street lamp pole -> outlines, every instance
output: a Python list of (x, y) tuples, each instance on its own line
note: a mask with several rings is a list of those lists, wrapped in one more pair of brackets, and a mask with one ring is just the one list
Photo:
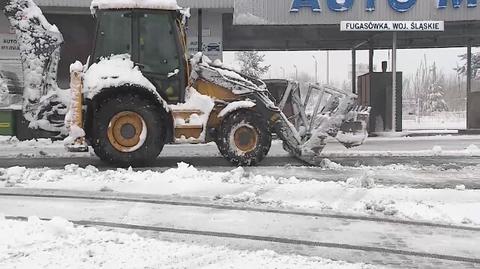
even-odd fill
[(298, 69), (296, 65), (293, 65), (293, 66), (295, 69), (296, 70), (295, 75), (295, 80), (298, 81)]
[(326, 75), (327, 77), (327, 84), (330, 84), (330, 59), (329, 52), (327, 49), (327, 71), (326, 69), (327, 73)]
[(315, 83), (318, 84), (318, 62), (315, 56), (316, 55), (312, 55), (313, 58), (315, 62)]

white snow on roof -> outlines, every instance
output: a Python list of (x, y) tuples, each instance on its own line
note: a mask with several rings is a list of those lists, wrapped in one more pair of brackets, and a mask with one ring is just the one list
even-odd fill
[(90, 7), (93, 13), (95, 9), (112, 9), (135, 8), (154, 9), (171, 10), (179, 10), (182, 8), (178, 5), (176, 0), (93, 0)]

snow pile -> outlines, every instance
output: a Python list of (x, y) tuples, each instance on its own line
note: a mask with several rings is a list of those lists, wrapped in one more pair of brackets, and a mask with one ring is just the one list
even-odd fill
[(205, 141), (207, 125), (210, 114), (213, 109), (215, 104), (213, 100), (209, 96), (200, 94), (192, 86), (186, 89), (185, 103), (174, 105), (170, 105), (169, 109), (173, 111), (181, 111), (196, 110), (200, 110), (201, 115), (194, 113), (187, 119), (179, 118), (175, 118), (175, 126), (188, 125), (203, 125), (203, 130), (199, 137), (193, 139), (197, 139), (200, 141)]
[(229, 103), (218, 115), (219, 118), (221, 118), (225, 116), (231, 112), (235, 111), (239, 109), (246, 108), (251, 108), (256, 106), (257, 105), (253, 102), (248, 100), (244, 101), (238, 101)]
[(63, 140), (65, 145), (72, 145), (78, 138), (85, 137), (85, 131), (80, 127), (74, 124), (74, 125), (69, 126), (69, 135)]
[[(339, 212), (347, 214), (385, 216), (401, 219), (428, 221), (451, 224), (459, 224), (480, 225), (480, 190), (452, 186), (442, 189), (417, 188), (393, 186), (385, 186), (375, 183), (382, 174), (370, 169), (358, 168), (358, 176), (354, 174), (347, 179), (337, 182), (323, 182), (315, 180), (300, 180), (295, 177), (275, 177), (246, 172), (243, 168), (237, 168), (227, 172), (213, 172), (201, 170), (184, 163), (179, 163), (177, 168), (168, 169), (164, 172), (146, 171), (135, 171), (131, 169), (121, 169), (101, 171), (92, 166), (81, 168), (76, 165), (67, 165), (65, 169), (55, 170), (46, 168), (40, 169), (27, 169), (23, 167), (14, 167), (0, 170), (0, 187), (17, 187), (98, 191), (107, 191), (163, 195), (171, 195), (204, 198), (229, 203), (247, 203), (253, 205), (300, 208), (315, 211)], [(392, 166), (384, 171), (399, 178), (409, 175), (411, 169), (400, 166)], [(480, 167), (470, 169), (474, 179), (478, 177)], [(436, 173), (453, 174), (443, 170)]]
[(373, 178), (374, 173), (372, 173), (374, 172), (370, 170), (365, 172), (362, 176), (358, 177), (348, 178), (346, 182), (347, 186), (359, 188), (371, 188), (375, 187), (375, 182)]
[(78, 61), (76, 61), (72, 64), (70, 66), (70, 73), (75, 72), (81, 72), (83, 71), (85, 67), (81, 62), (77, 60)]
[(123, 86), (132, 86), (144, 88), (149, 91), (167, 108), (166, 103), (156, 90), (155, 86), (146, 78), (145, 78), (140, 70), (131, 60), (129, 54), (123, 54), (119, 55), (113, 55), (109, 57), (103, 58), (97, 63), (92, 64), (84, 76), (84, 94), (86, 99), (91, 99), (103, 89), (110, 88), (115, 88)]
[(176, 0), (92, 0), (90, 8), (93, 14), (96, 9), (132, 9), (136, 8), (151, 9), (174, 10), (179, 10), (182, 8), (178, 5)]
[(54, 218), (49, 221), (43, 221), (35, 217), (30, 217), (26, 222), (10, 220), (0, 216), (0, 268), (134, 268), (328, 268), (332, 269), (341, 268), (355, 269), (362, 268), (375, 268), (370, 265), (349, 263), (340, 261), (334, 261), (317, 257), (308, 257), (293, 255), (281, 255), (269, 250), (257, 251), (246, 251), (234, 250), (223, 247), (214, 247), (162, 241), (154, 239), (142, 238), (134, 233), (130, 234), (111, 231), (103, 231), (89, 227), (75, 226), (70, 222), (60, 218)]
[(62, 122), (50, 121), (50, 119), (66, 113), (66, 105), (67, 101), (65, 93), (59, 88), (56, 82), (57, 69), (60, 56), (60, 46), (63, 42), (63, 38), (57, 27), (48, 22), (36, 4), (31, 0), (15, 0), (9, 2), (5, 8), (5, 12), (11, 24), (15, 29), (19, 46), (23, 70), (24, 84), (24, 100), (23, 104), (24, 116), (30, 123), (30, 128), (39, 128), (49, 131), (67, 133)]
[(433, 155), (440, 155), (442, 152), (442, 147), (437, 145), (433, 147), (432, 150)]
[(201, 78), (206, 80), (212, 83), (223, 87), (227, 89), (231, 89), (234, 94), (245, 94), (250, 93), (253, 91), (267, 91), (266, 86), (263, 81), (257, 80), (243, 75), (231, 68), (224, 65), (219, 61), (212, 62), (209, 58), (200, 52), (193, 56), (190, 60), (192, 67), (192, 72), (191, 79), (194, 80)]
[(387, 216), (392, 216), (398, 213), (398, 209), (395, 206), (395, 202), (392, 200), (382, 200), (378, 201), (369, 201), (365, 203), (365, 208), (367, 212), (374, 213), (382, 213)]
[(468, 146), (465, 150), (468, 155), (476, 155), (476, 156), (480, 155), (480, 148), (477, 146), (473, 144), (472, 144)]
[(454, 188), (457, 190), (458, 190), (462, 191), (466, 189), (465, 185), (461, 184), (463, 185), (458, 185)]
[(368, 133), (366, 132), (355, 132), (355, 133), (339, 131), (336, 136), (335, 138), (340, 142), (344, 144), (352, 145), (353, 146), (362, 145), (368, 137)]

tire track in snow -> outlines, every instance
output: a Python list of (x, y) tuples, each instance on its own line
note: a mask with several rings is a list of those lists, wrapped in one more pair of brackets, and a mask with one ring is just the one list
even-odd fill
[(258, 207), (238, 206), (217, 203), (213, 203), (189, 201), (185, 198), (171, 199), (165, 197), (153, 196), (150, 198), (132, 195), (128, 195), (115, 193), (110, 194), (94, 192), (81, 192), (57, 190), (27, 189), (19, 189), (15, 190), (5, 189), (0, 189), (0, 197), (21, 197), (36, 198), (59, 199), (73, 199), (99, 201), (108, 201), (134, 203), (140, 203), (175, 206), (192, 207), (207, 208), (221, 210), (229, 210), (250, 212), (269, 213), (285, 215), (292, 215), (308, 217), (315, 217), (337, 219), (354, 220), (395, 224), (400, 225), (405, 225), (429, 227), (480, 232), (480, 227), (465, 226), (444, 224), (428, 222), (404, 220), (388, 218), (371, 217), (367, 216), (326, 213), (318, 213), (301, 211), (285, 210)]
[[(232, 233), (210, 231), (206, 231), (186, 229), (179, 229), (166, 227), (148, 226), (112, 222), (92, 221), (80, 220), (74, 221), (70, 220), (73, 224), (84, 226), (106, 227), (111, 228), (135, 230), (192, 235), (236, 239), (241, 239), (293, 245), (298, 245), (314, 247), (319, 247), (370, 252), (375, 252), (387, 254), (401, 255), (452, 261), (459, 262), (464, 262), (478, 264), (480, 263), (480, 259), (467, 257), (413, 251), (376, 247), (347, 244), (314, 241), (302, 240), (278, 237), (262, 236)], [(5, 219), (14, 220), (27, 221), (29, 217), (21, 216), (6, 216)], [(48, 221), (52, 219), (46, 218), (41, 218), (41, 220)]]

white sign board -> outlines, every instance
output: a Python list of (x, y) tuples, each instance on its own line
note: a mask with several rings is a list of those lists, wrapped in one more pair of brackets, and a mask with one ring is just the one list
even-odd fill
[[(203, 40), (203, 53), (213, 61), (214, 60), (218, 59), (222, 61), (223, 61), (223, 45), (221, 39), (217, 37), (205, 37), (204, 35)], [(189, 36), (188, 41), (188, 50), (189, 54), (196, 54), (198, 51), (198, 43), (197, 38), (190, 38)]]
[(444, 25), (444, 21), (341, 21), (341, 31), (358, 31), (362, 32), (369, 31), (407, 31), (430, 32), (443, 32), (445, 29)]
[(21, 56), (19, 56), (20, 51), (18, 43), (15, 34), (2, 34), (4, 33), (0, 34), (0, 59), (17, 59)]

